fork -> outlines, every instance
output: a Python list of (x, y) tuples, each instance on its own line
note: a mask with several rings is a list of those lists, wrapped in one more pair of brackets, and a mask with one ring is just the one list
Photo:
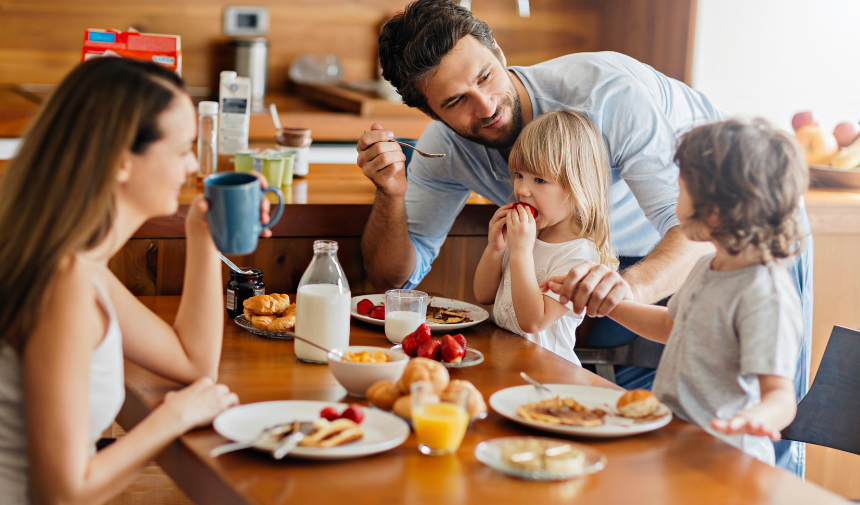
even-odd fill
[[(446, 156), (446, 154), (436, 154), (426, 153), (407, 143), (401, 142), (394, 139), (390, 139), (387, 141), (398, 143), (399, 145), (407, 147), (414, 150), (415, 152), (424, 157), (431, 158), (438, 158)], [(366, 130), (364, 133), (368, 133)]]
[(541, 383), (535, 380), (529, 376), (524, 372), (520, 372), (520, 376), (527, 382), (535, 387), (540, 390), (543, 390), (550, 394), (553, 394), (551, 390)]
[(292, 423), (285, 423), (287, 424), (279, 425), (265, 429), (256, 437), (250, 440), (230, 443), (222, 445), (211, 450), (209, 454), (210, 458), (214, 458), (224, 454), (252, 447), (266, 438), (270, 436), (277, 435), (289, 431), (292, 427)]

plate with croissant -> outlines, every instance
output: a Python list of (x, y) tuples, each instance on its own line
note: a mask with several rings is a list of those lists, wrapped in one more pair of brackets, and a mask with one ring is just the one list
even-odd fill
[(235, 323), (253, 334), (270, 338), (293, 340), (285, 332), (294, 331), (296, 319), (296, 303), (290, 303), (290, 297), (285, 294), (265, 294), (251, 297), (243, 301), (243, 314), (238, 316), (234, 319)]

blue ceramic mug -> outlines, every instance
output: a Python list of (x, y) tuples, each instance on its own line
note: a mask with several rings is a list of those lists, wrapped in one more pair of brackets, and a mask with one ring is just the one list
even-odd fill
[[(261, 232), (274, 226), (281, 217), (284, 207), (284, 197), (279, 189), (270, 187), (263, 191), (259, 178), (247, 173), (223, 172), (207, 176), (203, 182), (205, 196), (209, 203), (208, 220), (210, 230), (217, 248), (225, 255), (244, 255), (252, 253), (256, 248), (259, 236)], [(277, 209), (268, 225), (263, 226), (260, 220), (261, 200), (267, 192), (274, 193), (278, 199)]]

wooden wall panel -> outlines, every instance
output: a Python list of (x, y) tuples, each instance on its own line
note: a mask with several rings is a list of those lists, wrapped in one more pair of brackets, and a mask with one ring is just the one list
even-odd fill
[(697, 0), (605, 0), (602, 4), (600, 38), (600, 49), (621, 52), (648, 64), (668, 76), (690, 84), (691, 79), (696, 10)]
[[(336, 54), (341, 57), (347, 79), (372, 79), (375, 75), (378, 31), (385, 20), (409, 2), (403, 0), (240, 0), (222, 3), (209, 0), (150, 0), (146, 2), (131, 0), (92, 0), (88, 2), (72, 2), (61, 0), (0, 0), (0, 83), (56, 83), (79, 61), (84, 29), (90, 28), (125, 28), (133, 26), (142, 31), (182, 35), (183, 74), (190, 86), (214, 86), (219, 71), (232, 67), (228, 38), (221, 35), (223, 4), (265, 5), (270, 10), (269, 90), (284, 89), (288, 80), (288, 66), (298, 53)], [(473, 9), (477, 16), (487, 21), (512, 65), (527, 65), (573, 52), (596, 50), (599, 46), (600, 4), (599, 0), (531, 0), (531, 18), (519, 18), (515, 1), (474, 0)]]

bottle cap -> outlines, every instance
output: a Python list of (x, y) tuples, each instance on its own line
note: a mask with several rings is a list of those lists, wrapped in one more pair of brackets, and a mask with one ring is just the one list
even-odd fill
[(223, 80), (231, 80), (235, 79), (238, 75), (237, 72), (233, 71), (222, 71), (220, 74), (220, 79)]
[(217, 115), (219, 110), (219, 103), (212, 101), (201, 101), (198, 106), (198, 110), (199, 114), (204, 115)]

